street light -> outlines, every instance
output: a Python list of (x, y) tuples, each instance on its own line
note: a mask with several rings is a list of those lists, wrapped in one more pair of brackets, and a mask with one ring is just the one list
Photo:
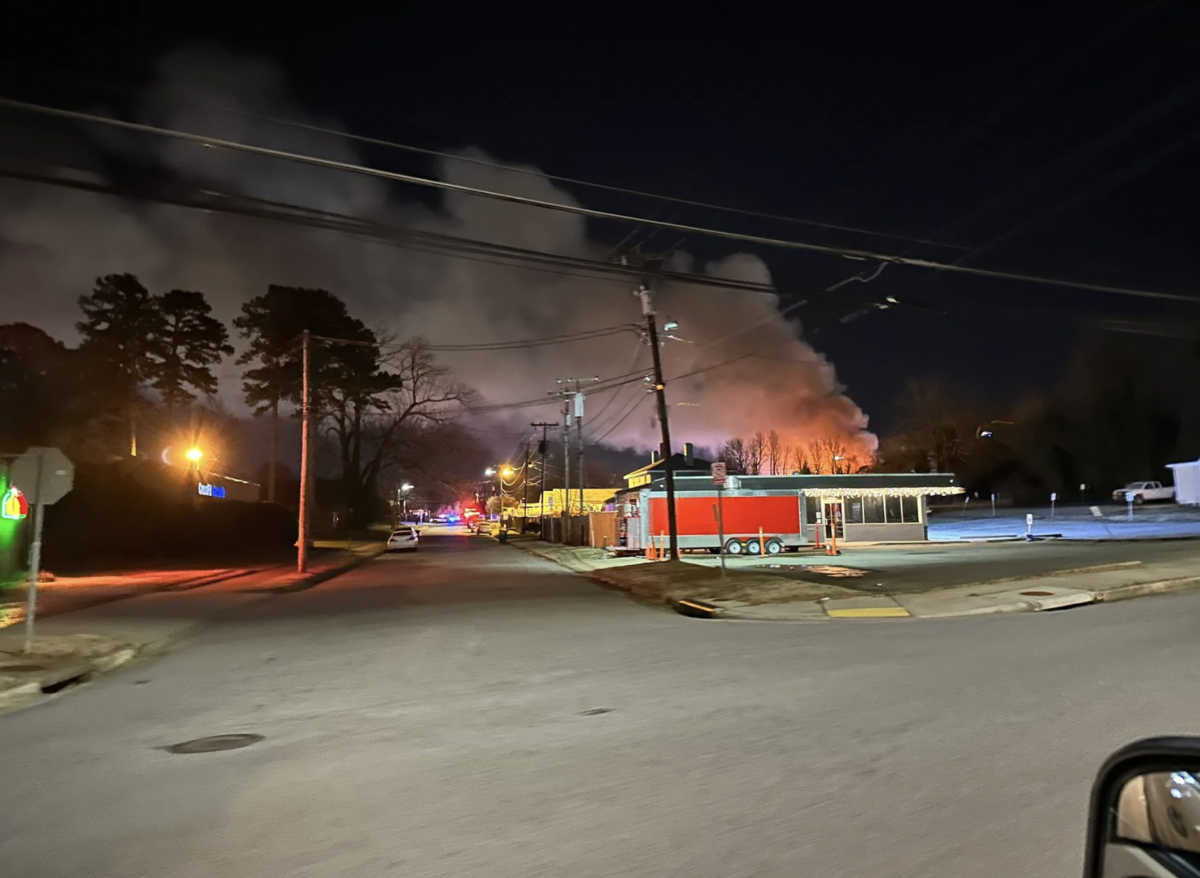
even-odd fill
[(835, 462), (835, 473), (840, 473), (841, 465), (840, 467), (840, 462), (845, 460), (845, 456), (841, 455), (834, 455), (833, 459)]
[(198, 462), (203, 457), (203, 453), (200, 449), (193, 447), (186, 452), (186, 458), (193, 463)]
[(415, 487), (409, 483), (404, 483), (399, 487), (399, 492), (401, 496), (401, 510), (400, 521), (407, 521), (407, 499), (408, 493)]

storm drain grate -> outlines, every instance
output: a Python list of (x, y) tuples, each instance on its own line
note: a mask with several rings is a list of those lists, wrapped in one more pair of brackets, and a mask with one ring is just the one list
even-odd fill
[(1053, 596), (1053, 592), (1044, 591), (1032, 590), (1030, 591), (1024, 591), (1020, 592), (1021, 595), (1026, 596), (1034, 596), (1038, 597), (1049, 596)]
[(605, 708), (594, 708), (581, 711), (579, 715), (584, 716), (595, 716), (604, 714), (612, 711), (612, 708)]
[(17, 673), (38, 672), (47, 670), (45, 666), (33, 664), (15, 664), (11, 665), (0, 665), (0, 673)]
[(173, 754), (188, 754), (218, 752), (244, 748), (264, 740), (262, 735), (245, 733), (247, 734), (232, 734), (218, 735), (199, 738), (168, 746), (157, 748)]

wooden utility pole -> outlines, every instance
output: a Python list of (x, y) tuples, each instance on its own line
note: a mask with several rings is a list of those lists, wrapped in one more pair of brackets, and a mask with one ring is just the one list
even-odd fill
[(664, 467), (669, 536), (669, 551), (668, 560), (679, 560), (677, 519), (675, 501), (675, 488), (667, 406), (665, 398), (665, 383), (662, 370), (656, 316), (651, 298), (652, 292), (644, 282), (636, 292), (641, 301), (643, 314), (646, 320), (648, 341), (652, 350), (654, 373), (654, 382), (661, 433), (661, 455)]
[[(539, 502), (539, 512), (540, 516), (539, 535), (540, 539), (545, 540), (545, 522), (546, 518), (544, 506), (544, 500), (546, 488), (546, 456), (548, 447), (547, 440), (547, 430), (558, 425), (540, 422), (531, 424), (535, 428), (540, 427), (542, 431), (542, 437), (538, 446), (541, 459), (541, 468), (539, 480), (540, 491)], [(525, 476), (528, 478), (528, 469)]]
[(307, 573), (307, 563), (309, 532), (309, 479), (311, 395), (310, 380), (310, 352), (311, 342), (309, 330), (304, 330), (302, 338), (302, 428), (299, 512), (299, 534), (297, 568), (299, 573)]

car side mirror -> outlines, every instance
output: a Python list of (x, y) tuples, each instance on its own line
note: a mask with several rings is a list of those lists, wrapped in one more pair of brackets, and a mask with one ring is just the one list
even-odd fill
[(1200, 737), (1150, 738), (1130, 744), (1110, 756), (1097, 776), (1091, 795), (1084, 878), (1164, 878), (1168, 876), (1200, 876)]

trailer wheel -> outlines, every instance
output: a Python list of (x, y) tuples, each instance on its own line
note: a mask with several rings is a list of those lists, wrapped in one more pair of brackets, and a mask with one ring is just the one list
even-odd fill
[(746, 548), (742, 542), (736, 539), (729, 539), (725, 545), (725, 551), (726, 555), (736, 556), (744, 554), (746, 550)]
[(782, 541), (777, 538), (771, 538), (766, 541), (765, 546), (765, 551), (767, 555), (777, 555), (782, 553), (785, 547)]
[(762, 554), (763, 546), (762, 542), (757, 538), (751, 538), (746, 541), (746, 550), (749, 555), (756, 556)]

